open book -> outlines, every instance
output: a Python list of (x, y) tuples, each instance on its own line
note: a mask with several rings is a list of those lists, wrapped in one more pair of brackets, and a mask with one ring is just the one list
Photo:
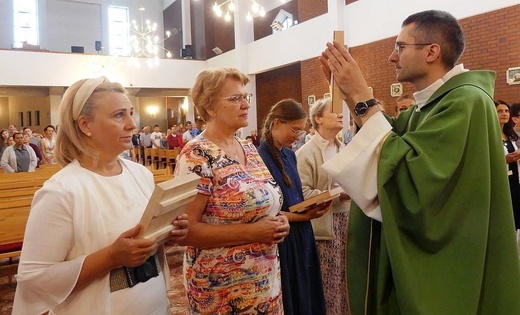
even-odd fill
[(151, 197), (140, 221), (142, 228), (137, 238), (156, 238), (157, 242), (161, 243), (165, 242), (169, 235), (169, 232), (175, 227), (170, 223), (178, 216), (184, 213), (186, 206), (192, 202), (197, 194), (197, 186), (200, 180), (199, 176), (195, 174), (191, 174), (184, 176), (178, 176), (170, 180), (160, 183), (156, 185)]
[(342, 187), (337, 187), (330, 190), (322, 192), (322, 193), (315, 196), (309, 198), (299, 203), (289, 207), (290, 212), (300, 213), (308, 210), (320, 204), (331, 200), (339, 196), (343, 191)]

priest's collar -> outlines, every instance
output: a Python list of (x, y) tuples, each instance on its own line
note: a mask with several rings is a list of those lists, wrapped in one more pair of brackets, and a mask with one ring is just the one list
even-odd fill
[(446, 73), (443, 77), (437, 80), (426, 88), (413, 94), (417, 104), (417, 108), (416, 111), (420, 111), (430, 97), (447, 81), (453, 77), (469, 70), (463, 68), (463, 64), (459, 64)]

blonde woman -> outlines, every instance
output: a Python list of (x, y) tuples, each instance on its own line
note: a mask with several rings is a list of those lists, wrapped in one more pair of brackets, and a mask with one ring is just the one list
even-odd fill
[[(63, 168), (47, 181), (34, 197), (25, 233), (17, 279), (17, 287), (14, 301), (13, 314), (73, 314), (170, 314), (166, 291), (169, 275), (162, 248), (152, 239), (135, 239), (141, 228), (138, 224), (154, 188), (153, 176), (146, 168), (138, 164), (118, 157), (121, 152), (129, 149), (135, 124), (132, 118), (133, 107), (120, 84), (109, 82), (104, 77), (77, 81), (67, 89), (60, 105), (60, 127), (57, 137), (55, 152), (56, 159)], [(172, 223), (175, 227), (170, 236), (170, 241), (176, 242), (187, 235), (187, 216), (180, 216)]]

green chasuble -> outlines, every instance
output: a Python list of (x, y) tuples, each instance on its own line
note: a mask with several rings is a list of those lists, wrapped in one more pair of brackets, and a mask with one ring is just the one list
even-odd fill
[(378, 194), (383, 222), (371, 220), (356, 206), (351, 210), (348, 234), (347, 257), (347, 279), (350, 308), (353, 315), (364, 314), (430, 314), (435, 315), (520, 314), (520, 263), (517, 249), (512, 208), (500, 128), (493, 102), (494, 73), (486, 71), (470, 71), (455, 76), (442, 85), (430, 98), (420, 112), (415, 112), (416, 106), (394, 118), (387, 118), (394, 128), (382, 146), (378, 169)]

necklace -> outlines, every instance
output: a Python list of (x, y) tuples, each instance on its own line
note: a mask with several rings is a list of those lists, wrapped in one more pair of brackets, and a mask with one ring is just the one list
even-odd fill
[(218, 143), (216, 143), (225, 153), (227, 155), (233, 157), (238, 161), (240, 161), (239, 154), (239, 150), (242, 148), (237, 148), (236, 143), (237, 145), (237, 141), (234, 137), (233, 140), (233, 144), (229, 145), (230, 144), (224, 144), (224, 141), (223, 141), (217, 137), (215, 137)]

